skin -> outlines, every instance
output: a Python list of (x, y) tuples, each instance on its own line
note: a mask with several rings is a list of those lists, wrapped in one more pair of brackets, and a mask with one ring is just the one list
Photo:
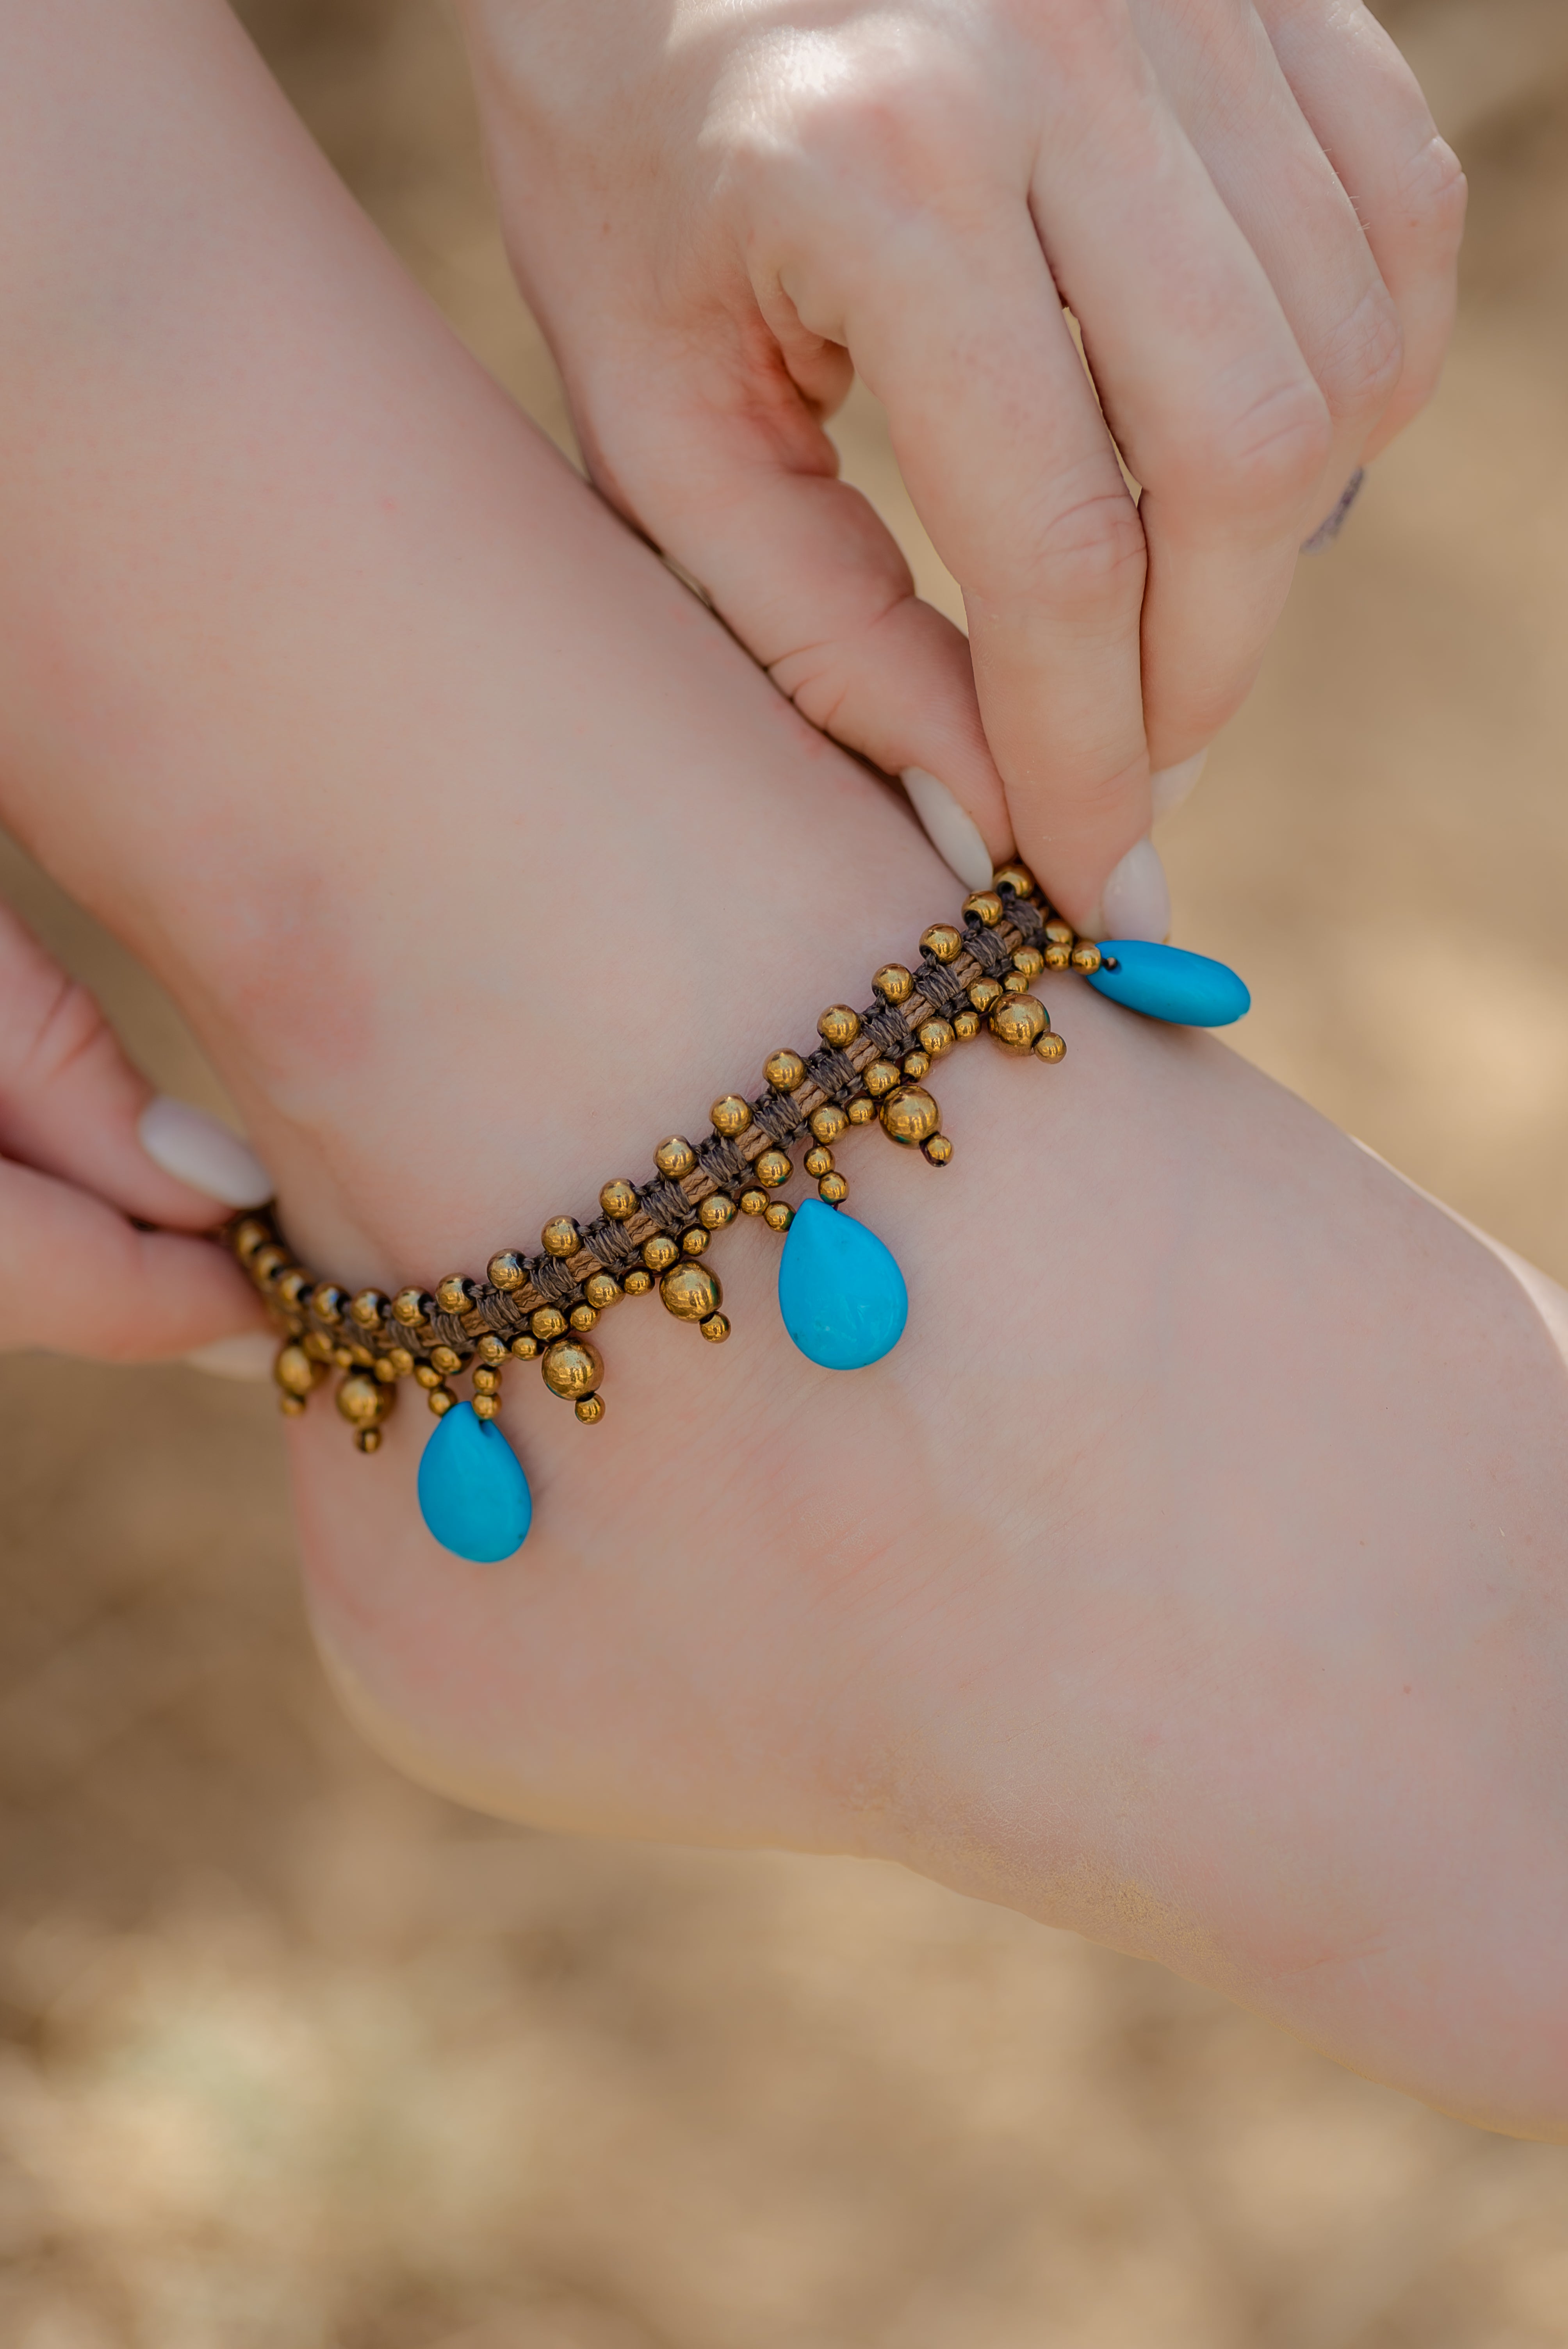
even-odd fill
[[(716, 1253), (736, 1334), (719, 1352), (645, 1300), (606, 1321), (607, 1419), (584, 1430), (526, 1369), (509, 1373), (502, 1424), (529, 1466), (536, 1528), (512, 1562), (470, 1567), (435, 1547), (414, 1510), (414, 1464), (428, 1423), (409, 1390), (369, 1462), (324, 1401), (289, 1432), (311, 1608), (331, 1669), (369, 1732), (430, 1781), (504, 1814), (572, 1829), (878, 1854), (1211, 1982), (1367, 2071), (1499, 2128), (1568, 2135), (1568, 2033), (1561, 1997), (1568, 1810), (1568, 1367), (1529, 1290), (1490, 1249), (1215, 1040), (1139, 1022), (1070, 981), (1050, 990), (1068, 1059), (1054, 1071), (976, 1045), (941, 1065), (937, 1091), (957, 1155), (941, 1174), (868, 1133), (843, 1153), (852, 1209), (888, 1239), (910, 1278), (911, 1328), (886, 1362), (850, 1377), (819, 1371), (789, 1348), (771, 1301), (777, 1242), (746, 1223)], [(66, 0), (6, 23), (0, 85), (0, 430), (27, 456), (0, 478), (0, 792), (6, 822), (170, 986), (235, 1093), (305, 1258), (346, 1282), (432, 1281), (571, 1210), (760, 1064), (954, 904), (952, 882), (888, 789), (808, 727), (734, 642), (526, 426), (396, 268), (290, 118), (225, 12), (195, 0)]]

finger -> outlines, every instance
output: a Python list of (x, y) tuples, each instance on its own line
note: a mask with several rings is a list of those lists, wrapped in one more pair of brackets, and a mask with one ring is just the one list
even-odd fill
[(161, 1359), (265, 1328), (264, 1311), (239, 1268), (211, 1240), (172, 1233), (139, 1231), (103, 1201), (77, 1187), (25, 1166), (0, 1160), (0, 1348), (35, 1347), (109, 1361)]
[(1464, 176), (1452, 151), (1439, 135), (1418, 85), (1387, 33), (1364, 7), (1346, 8), (1340, 0), (1259, 0), (1259, 12), (1297, 102), (1351, 199), (1400, 318), (1403, 345), (1402, 375), (1365, 452), (1373, 456), (1419, 410), (1436, 386), (1452, 331), (1457, 300), (1457, 267), (1467, 200)]
[(13, 912), (0, 905), (0, 1152), (91, 1190), (131, 1215), (150, 1221), (201, 1230), (220, 1220), (214, 1206), (257, 1205), (270, 1194), (265, 1172), (239, 1139), (190, 1105), (160, 1097), (130, 1064), (88, 990), (69, 979)]

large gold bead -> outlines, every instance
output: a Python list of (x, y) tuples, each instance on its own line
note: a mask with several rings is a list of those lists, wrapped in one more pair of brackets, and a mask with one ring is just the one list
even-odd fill
[(335, 1399), (338, 1411), (351, 1424), (360, 1428), (377, 1426), (389, 1413), (396, 1397), (396, 1387), (380, 1383), (371, 1375), (356, 1371), (344, 1378), (337, 1390)]
[(817, 1024), (819, 1033), (830, 1046), (842, 1050), (854, 1041), (860, 1032), (860, 1016), (850, 1007), (841, 1004), (829, 1007), (820, 1016)]
[(955, 1015), (953, 1023), (954, 1036), (960, 1041), (970, 1041), (978, 1034), (980, 1024), (979, 1015), (972, 1009), (965, 1009)]
[(1009, 1052), (1023, 1053), (1030, 1050), (1037, 1038), (1049, 1027), (1049, 1018), (1044, 1004), (1028, 993), (1006, 995), (993, 1007), (987, 1025), (995, 1042)]
[(423, 1319), (432, 1301), (427, 1293), (416, 1287), (408, 1287), (399, 1290), (392, 1302), (392, 1311), (395, 1319), (407, 1327), (414, 1327)]
[(593, 1306), (583, 1301), (573, 1308), (569, 1316), (570, 1325), (574, 1330), (584, 1332), (595, 1326), (599, 1316)]
[(810, 1122), (810, 1132), (817, 1142), (830, 1146), (847, 1130), (849, 1120), (844, 1110), (835, 1103), (826, 1102), (812, 1112)]
[(1101, 966), (1102, 958), (1100, 947), (1091, 941), (1080, 940), (1073, 948), (1070, 958), (1072, 968), (1086, 976), (1098, 971)]
[(603, 1362), (596, 1348), (584, 1337), (562, 1338), (548, 1348), (542, 1359), (542, 1374), (551, 1392), (563, 1399), (573, 1401), (595, 1392), (603, 1376)]
[(783, 1092), (791, 1092), (799, 1088), (806, 1075), (805, 1061), (795, 1051), (786, 1048), (773, 1052), (765, 1062), (764, 1074), (769, 1088)]
[(1010, 888), (1020, 897), (1027, 898), (1034, 894), (1035, 881), (1032, 873), (1020, 863), (1015, 860), (995, 870), (993, 876), (993, 889), (998, 891)]
[(639, 1297), (647, 1293), (653, 1286), (653, 1278), (648, 1270), (639, 1266), (628, 1270), (624, 1276), (623, 1285), (625, 1295)]
[(621, 1300), (623, 1292), (620, 1285), (611, 1274), (603, 1269), (591, 1276), (583, 1285), (583, 1295), (588, 1304), (597, 1311), (604, 1311)]
[(940, 1115), (937, 1104), (930, 1094), (918, 1086), (906, 1086), (891, 1094), (881, 1105), (881, 1119), (885, 1132), (894, 1141), (903, 1146), (922, 1144), (939, 1130)]
[(975, 981), (968, 989), (970, 1002), (975, 1009), (984, 1015), (988, 1013), (1003, 993), (1001, 986), (993, 978), (983, 977)]
[(819, 1143), (807, 1152), (804, 1162), (805, 1171), (815, 1179), (831, 1173), (834, 1167), (834, 1161), (831, 1150)]
[(793, 1208), (782, 1199), (769, 1202), (765, 1211), (765, 1218), (770, 1228), (779, 1233), (784, 1233), (788, 1231), (793, 1219)]
[(1016, 949), (1012, 957), (1015, 969), (1027, 979), (1032, 979), (1039, 976), (1045, 967), (1045, 957), (1038, 947), (1030, 945), (1025, 945)]
[[(536, 1309), (530, 1317), (530, 1330), (540, 1342), (547, 1342), (561, 1336), (568, 1327), (566, 1316), (555, 1306), (547, 1306)], [(438, 1361), (440, 1350), (432, 1357)]]
[(933, 1136), (922, 1145), (923, 1155), (934, 1166), (943, 1166), (950, 1163), (953, 1154), (953, 1144), (947, 1136), (939, 1133)]
[(939, 924), (928, 927), (922, 935), (919, 942), (923, 951), (933, 958), (944, 964), (954, 962), (963, 951), (965, 943), (963, 934), (958, 928), (947, 924)]
[(722, 1288), (717, 1277), (705, 1264), (685, 1260), (666, 1272), (660, 1285), (661, 1299), (667, 1310), (681, 1320), (700, 1320), (722, 1305)]
[(644, 1244), (641, 1253), (645, 1266), (653, 1273), (661, 1273), (674, 1262), (679, 1252), (676, 1241), (665, 1234), (655, 1234)]
[(897, 1006), (907, 1000), (913, 989), (913, 976), (906, 967), (893, 962), (878, 968), (872, 980), (873, 990), (891, 1005)]
[(725, 1138), (733, 1139), (748, 1129), (752, 1123), (753, 1113), (749, 1103), (738, 1096), (731, 1094), (720, 1098), (711, 1105), (710, 1120), (717, 1132)]
[(742, 1214), (753, 1216), (763, 1214), (768, 1206), (767, 1193), (761, 1189), (748, 1186), (742, 1194), (738, 1204)]
[(1002, 919), (1006, 908), (1003, 898), (993, 890), (975, 893), (965, 900), (962, 909), (965, 916), (973, 915), (987, 927), (994, 926)]
[(318, 1283), (312, 1292), (309, 1301), (310, 1310), (320, 1320), (335, 1325), (341, 1320), (343, 1309), (347, 1301), (346, 1292), (330, 1282)]
[(575, 1415), (580, 1422), (588, 1424), (595, 1423), (603, 1418), (605, 1408), (604, 1401), (602, 1395), (594, 1393), (581, 1397), (575, 1402), (574, 1408)]
[(923, 1050), (916, 1049), (906, 1054), (902, 1064), (902, 1074), (906, 1081), (918, 1082), (928, 1073), (930, 1066), (930, 1055)]
[(355, 1295), (351, 1301), (349, 1310), (354, 1320), (363, 1328), (374, 1329), (379, 1326), (387, 1301), (382, 1293), (374, 1288), (366, 1288)]
[(847, 1113), (850, 1123), (855, 1125), (864, 1125), (875, 1121), (877, 1114), (877, 1103), (869, 1096), (860, 1095), (849, 1102)]
[(723, 1342), (730, 1335), (731, 1326), (727, 1316), (718, 1310), (703, 1319), (699, 1325), (701, 1336), (711, 1342)]
[(601, 1209), (607, 1218), (616, 1221), (628, 1220), (637, 1210), (638, 1197), (635, 1186), (624, 1178), (614, 1178), (604, 1184), (599, 1195)]
[(663, 1141), (655, 1153), (655, 1163), (658, 1172), (667, 1179), (678, 1181), (690, 1173), (696, 1164), (696, 1152), (688, 1141), (679, 1135), (673, 1135)]
[(553, 1257), (562, 1259), (569, 1257), (578, 1251), (582, 1244), (580, 1232), (574, 1219), (564, 1216), (557, 1216), (549, 1219), (542, 1228), (541, 1240), (545, 1252)]
[(895, 1090), (902, 1081), (902, 1071), (898, 1063), (880, 1056), (861, 1072), (861, 1081), (874, 1101)]
[(953, 1047), (955, 1039), (954, 1027), (944, 1017), (934, 1016), (923, 1021), (917, 1031), (917, 1041), (921, 1049), (931, 1058), (940, 1057)]
[(790, 1159), (783, 1150), (775, 1147), (762, 1152), (754, 1163), (753, 1172), (758, 1183), (769, 1189), (777, 1187), (789, 1180), (793, 1170)]
[(707, 1227), (699, 1224), (687, 1229), (682, 1236), (682, 1249), (688, 1257), (701, 1255), (707, 1247), (710, 1235)]
[(1064, 1058), (1067, 1047), (1065, 1041), (1057, 1032), (1047, 1030), (1036, 1039), (1033, 1048), (1034, 1053), (1047, 1062), (1058, 1062)]
[(283, 1347), (273, 1361), (273, 1376), (279, 1387), (286, 1393), (306, 1399), (325, 1374), (324, 1366), (310, 1356), (300, 1344), (291, 1343)]
[(734, 1200), (727, 1194), (716, 1193), (702, 1202), (697, 1210), (702, 1226), (711, 1231), (722, 1229), (734, 1220), (737, 1211)]
[(448, 1315), (459, 1315), (467, 1310), (470, 1302), (469, 1283), (464, 1276), (453, 1275), (443, 1278), (438, 1283), (436, 1294), (439, 1309)]
[(432, 1365), (443, 1377), (457, 1375), (464, 1366), (464, 1358), (459, 1351), (444, 1344), (438, 1344), (432, 1350), (429, 1360)]
[(517, 1251), (506, 1250), (492, 1256), (487, 1267), (487, 1277), (492, 1286), (502, 1292), (509, 1292), (523, 1286), (527, 1278), (525, 1266)]
[(819, 1184), (819, 1195), (825, 1204), (835, 1206), (842, 1203), (848, 1195), (848, 1185), (846, 1178), (841, 1173), (830, 1172), (822, 1176)]

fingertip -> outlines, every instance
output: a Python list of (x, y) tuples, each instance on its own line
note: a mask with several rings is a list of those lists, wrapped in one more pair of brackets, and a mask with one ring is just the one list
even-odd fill
[(146, 1154), (165, 1173), (226, 1206), (236, 1209), (260, 1206), (273, 1195), (271, 1177), (246, 1143), (228, 1128), (194, 1105), (167, 1095), (156, 1095), (142, 1111), (137, 1123), (138, 1137)]
[(1205, 748), (1186, 760), (1150, 773), (1150, 783), (1152, 818), (1159, 821), (1174, 813), (1186, 801), (1201, 778), (1209, 753)]
[(944, 783), (934, 774), (916, 766), (902, 770), (901, 779), (916, 814), (934, 849), (970, 892), (989, 888), (994, 869), (992, 857), (977, 825)]
[(280, 1340), (269, 1330), (250, 1330), (219, 1338), (187, 1351), (182, 1358), (186, 1364), (212, 1376), (237, 1381), (263, 1381), (270, 1376)]

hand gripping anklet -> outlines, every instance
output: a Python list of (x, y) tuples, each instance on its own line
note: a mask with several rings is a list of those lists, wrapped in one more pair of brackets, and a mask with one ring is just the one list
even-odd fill
[[(657, 1146), (651, 1182), (616, 1176), (602, 1187), (596, 1218), (551, 1217), (538, 1256), (505, 1248), (491, 1257), (483, 1281), (453, 1273), (435, 1288), (349, 1293), (296, 1263), (268, 1209), (233, 1217), (222, 1236), (285, 1333), (274, 1369), (284, 1413), (297, 1415), (333, 1364), (344, 1371), (335, 1400), (362, 1452), (375, 1452), (404, 1378), (422, 1386), (437, 1421), (418, 1475), (420, 1508), (434, 1537), (460, 1557), (489, 1563), (515, 1552), (529, 1531), (532, 1503), (521, 1465), (497, 1425), (502, 1373), (514, 1361), (539, 1360), (545, 1386), (589, 1424), (603, 1417), (603, 1360), (590, 1334), (611, 1306), (657, 1287), (665, 1309), (717, 1343), (730, 1334), (720, 1282), (705, 1259), (711, 1237), (743, 1213), (788, 1236), (778, 1275), (781, 1319), (797, 1347), (824, 1369), (862, 1369), (887, 1354), (904, 1330), (908, 1299), (900, 1268), (881, 1239), (841, 1210), (849, 1189), (833, 1148), (851, 1126), (871, 1123), (940, 1168), (953, 1154), (925, 1080), (934, 1061), (985, 1028), (1004, 1050), (1057, 1063), (1066, 1050), (1032, 985), (1043, 973), (1074, 969), (1108, 998), (1147, 1016), (1199, 1027), (1230, 1024), (1250, 1008), (1246, 987), (1223, 964), (1148, 941), (1083, 942), (1043, 901), (1023, 866), (1010, 864), (962, 905), (963, 927), (939, 923), (923, 933), (916, 968), (890, 962), (873, 975), (874, 1003), (861, 1011), (833, 1004), (818, 1019), (819, 1048), (806, 1055), (780, 1048), (764, 1062), (765, 1092), (752, 1100), (727, 1092), (712, 1104), (712, 1137), (697, 1144), (673, 1135)], [(793, 1208), (779, 1194), (795, 1171), (789, 1149), (799, 1142), (818, 1195)], [(472, 1401), (461, 1402), (449, 1381), (467, 1374)]]

